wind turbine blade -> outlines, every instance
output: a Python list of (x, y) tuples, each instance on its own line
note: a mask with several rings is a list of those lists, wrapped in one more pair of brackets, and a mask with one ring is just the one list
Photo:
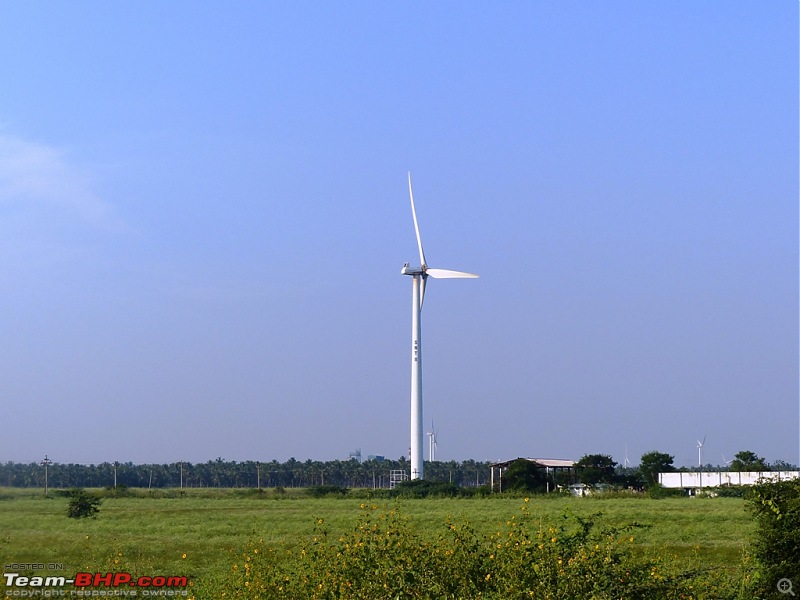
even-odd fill
[(409, 192), (411, 204), (413, 221), (417, 240), (421, 266), (424, 270), (427, 265), (424, 254), (418, 223), (413, 196), (410, 171), (408, 175)]
[(426, 274), (434, 278), (478, 278), (479, 275), (470, 273), (452, 270), (445, 269), (427, 268)]
[(420, 292), (419, 305), (420, 309), (422, 308), (423, 304), (427, 277), (423, 274), (424, 275), (420, 277)]

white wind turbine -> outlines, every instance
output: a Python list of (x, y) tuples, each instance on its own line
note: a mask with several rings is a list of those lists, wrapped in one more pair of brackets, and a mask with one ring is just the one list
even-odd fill
[(410, 461), (411, 465), (411, 479), (422, 479), (424, 474), (423, 467), (423, 423), (422, 400), (422, 358), (421, 335), (421, 312), (424, 296), (426, 280), (428, 276), (435, 278), (478, 278), (476, 274), (444, 269), (429, 268), (424, 255), (415, 208), (411, 183), (411, 176), (409, 172), (408, 179), (412, 214), (420, 258), (420, 268), (411, 268), (407, 262), (400, 273), (412, 276), (412, 338), (411, 383)]
[(705, 434), (702, 442), (698, 440), (697, 442), (698, 454), (698, 464), (699, 468), (702, 468), (702, 450), (705, 443), (706, 438)]
[(429, 462), (433, 462), (436, 460), (437, 440), (437, 435), (438, 433), (432, 421), (432, 426), (431, 431), (427, 433), (429, 440)]

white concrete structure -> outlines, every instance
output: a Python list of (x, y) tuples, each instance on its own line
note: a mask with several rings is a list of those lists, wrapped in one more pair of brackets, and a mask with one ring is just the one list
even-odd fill
[(800, 471), (781, 471), (743, 472), (728, 471), (724, 472), (681, 472), (659, 473), (659, 482), (662, 487), (677, 489), (688, 489), (709, 488), (736, 485), (753, 485), (761, 481), (780, 481), (800, 478)]

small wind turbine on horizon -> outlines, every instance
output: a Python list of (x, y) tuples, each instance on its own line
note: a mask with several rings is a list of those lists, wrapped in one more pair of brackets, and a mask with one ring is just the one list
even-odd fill
[(414, 202), (410, 172), (408, 178), (409, 191), (412, 213), (420, 260), (420, 267), (412, 269), (407, 262), (402, 269), (401, 274), (412, 276), (412, 345), (411, 368), (411, 423), (410, 432), (411, 436), (410, 453), (411, 480), (422, 479), (424, 475), (423, 464), (423, 424), (422, 401), (422, 357), (421, 334), (421, 314), (427, 277), (440, 278), (478, 278), (476, 274), (445, 269), (429, 268), (424, 255)]
[(698, 440), (697, 442), (698, 454), (698, 467), (702, 469), (702, 450), (705, 443), (706, 438), (705, 434), (702, 442)]
[(438, 433), (432, 421), (431, 431), (427, 434), (429, 438), (429, 462), (432, 462), (436, 460), (437, 438)]

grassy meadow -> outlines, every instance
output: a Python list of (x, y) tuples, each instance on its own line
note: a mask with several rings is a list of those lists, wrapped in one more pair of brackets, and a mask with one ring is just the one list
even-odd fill
[[(45, 499), (41, 490), (0, 489), (0, 557), (7, 563), (64, 563), (64, 574), (70, 576), (78, 571), (128, 571), (136, 575), (187, 575), (192, 582), (189, 597), (216, 598), (226, 586), (226, 579), (252, 548), (268, 549), (277, 557), (304, 553), (311, 539), (323, 530), (326, 538), (349, 548), (350, 536), (364, 524), (364, 510), (402, 516), (403, 524), (431, 541), (448, 529), (469, 525), (476, 538), (511, 538), (514, 519), (521, 519), (521, 512), (542, 531), (544, 522), (553, 531), (568, 519), (591, 520), (609, 528), (635, 525), (623, 534), (633, 554), (667, 560), (672, 568), (691, 573), (729, 573), (732, 581), (741, 576), (747, 562), (747, 547), (755, 527), (740, 498), (565, 497), (561, 496), (503, 497), (387, 500), (370, 498), (367, 491), (355, 491), (345, 497), (309, 498), (301, 490), (267, 491), (198, 489), (176, 490), (131, 490), (128, 496), (104, 498), (96, 519), (70, 519), (65, 516), (68, 499), (53, 492)], [(707, 589), (696, 597), (731, 597)], [(268, 591), (230, 597), (272, 597)], [(371, 528), (378, 533), (378, 516), (369, 522)], [(364, 547), (364, 537), (353, 543)]]

